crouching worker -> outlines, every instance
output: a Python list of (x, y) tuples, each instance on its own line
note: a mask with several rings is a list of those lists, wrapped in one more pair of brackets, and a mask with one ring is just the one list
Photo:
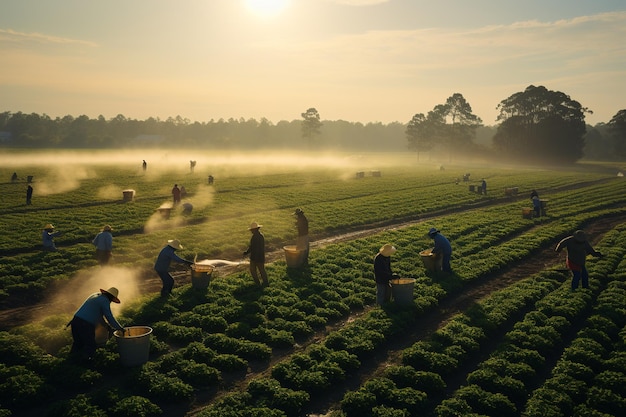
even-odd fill
[(118, 288), (112, 287), (107, 290), (100, 289), (100, 293), (94, 293), (87, 298), (76, 312), (70, 322), (73, 340), (73, 342), (70, 352), (72, 356), (89, 361), (93, 360), (97, 345), (96, 340), (96, 327), (100, 325), (105, 319), (107, 324), (115, 329), (124, 332), (124, 328), (117, 321), (112, 314), (110, 306), (110, 302), (120, 303), (118, 296)]
[(397, 278), (397, 274), (392, 273), (391, 264), (391, 255), (396, 252), (396, 248), (390, 244), (384, 244), (374, 258), (374, 272), (376, 284), (376, 301), (378, 305), (383, 305), (391, 300), (391, 280)]

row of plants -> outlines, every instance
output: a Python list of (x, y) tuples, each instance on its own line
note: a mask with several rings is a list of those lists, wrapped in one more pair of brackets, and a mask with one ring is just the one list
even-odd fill
[[(426, 415), (448, 416), (467, 415), (496, 415), (500, 416), (537, 415), (619, 415), (623, 413), (624, 397), (620, 392), (602, 392), (610, 377), (613, 389), (624, 382), (624, 374), (602, 374), (598, 357), (622, 358), (624, 354), (622, 335), (626, 317), (624, 283), (619, 277), (623, 264), (625, 233), (623, 227), (603, 240), (608, 257), (591, 268), (592, 290), (570, 294), (569, 283), (560, 285), (557, 272), (546, 271), (497, 293), (448, 323), (428, 340), (419, 342), (404, 351), (402, 365), (387, 368), (383, 377), (369, 380), (358, 389), (345, 395), (341, 403), (343, 414), (347, 416)], [(485, 355), (485, 345), (493, 345), (498, 336), (522, 310), (532, 309), (505, 335), (502, 342), (466, 377), (466, 385), (459, 388), (449, 397), (450, 381), (458, 380), (460, 370), (477, 357)], [(587, 320), (589, 324), (570, 342), (569, 335), (589, 313), (593, 304), (594, 310)], [(561, 351), (569, 343), (560, 360), (553, 369), (548, 358)], [(552, 368), (554, 377), (542, 384), (542, 377)], [(595, 379), (600, 381), (600, 387), (594, 390), (589, 382)], [(421, 395), (408, 395), (407, 388), (418, 391)], [(536, 390), (526, 406), (532, 388), (542, 386)], [(601, 404), (600, 409), (589, 407), (589, 403)], [(591, 391), (597, 395), (585, 397), (584, 393)], [(571, 404), (582, 404), (575, 412)], [(589, 341), (590, 334), (601, 340)], [(606, 287), (596, 300), (595, 295)], [(576, 378), (584, 374), (583, 382)]]
[[(377, 236), (373, 238), (333, 247), (313, 254), (311, 271), (303, 274), (287, 270), (280, 264), (270, 268), (271, 287), (261, 292), (249, 285), (249, 278), (243, 274), (232, 279), (215, 281), (211, 287), (217, 291), (216, 299), (203, 300), (189, 288), (180, 289), (173, 300), (164, 304), (152, 299), (125, 314), (148, 323), (155, 323), (155, 338), (157, 342), (163, 339), (175, 345), (183, 345), (199, 340), (208, 348), (214, 349), (218, 354), (232, 354), (244, 360), (240, 355), (248, 348), (258, 348), (248, 360), (262, 361), (271, 343), (277, 343), (274, 347), (288, 346), (291, 340), (284, 337), (289, 331), (292, 338), (306, 338), (311, 332), (302, 322), (310, 327), (323, 325), (348, 315), (352, 311), (373, 304), (373, 290), (371, 270), (371, 258), (383, 240), (398, 241), (403, 250), (397, 262), (398, 269), (405, 275), (418, 276), (418, 293), (426, 294), (415, 303), (425, 309), (431, 308), (445, 293), (438, 284), (433, 284), (423, 271), (415, 254), (430, 243), (424, 235), (423, 225)], [(346, 330), (346, 336), (340, 334), (334, 337), (333, 346), (344, 346), (347, 339), (356, 353), (344, 360), (349, 372), (359, 361), (381, 346), (387, 336), (393, 334), (408, 320), (406, 313), (390, 325), (384, 316), (372, 326), (355, 321), (354, 328)], [(483, 219), (483, 227), (471, 225), (475, 237), (480, 236), (493, 219), (491, 212), (487, 219)], [(320, 365), (316, 371), (340, 377), (341, 373), (333, 366)], [(186, 315), (198, 321), (199, 327), (177, 324), (176, 320)], [(485, 244), (499, 244), (503, 236), (497, 235), (491, 240), (486, 239)], [(220, 320), (202, 321), (207, 316), (222, 317), (226, 323)], [(194, 316), (186, 313), (203, 304), (212, 306), (197, 309)], [(360, 341), (355, 337), (361, 333), (372, 341)], [(521, 229), (534, 227), (535, 222), (525, 222)], [(205, 337), (207, 331), (222, 334), (216, 337)], [(382, 338), (375, 335), (378, 328), (385, 329)], [(260, 342), (269, 332), (277, 329), (273, 336)], [(517, 214), (510, 224), (519, 224), (520, 218)], [(179, 384), (168, 384), (189, 393)], [(157, 372), (174, 372), (160, 367)], [(310, 315), (318, 318), (306, 322)], [(162, 391), (153, 401), (165, 395)], [(281, 387), (284, 393), (291, 388)], [(214, 373), (205, 369), (199, 372)], [(486, 250), (484, 258), (490, 258)], [(224, 291), (220, 291), (220, 285), (224, 285)], [(269, 386), (277, 387), (273, 381)], [(188, 397), (182, 395), (181, 401)], [(113, 347), (111, 353), (115, 359)]]
[[(181, 254), (191, 260), (197, 253), (201, 257), (237, 257), (247, 245), (248, 235), (240, 217), (202, 220), (200, 225), (191, 220), (154, 220), (163, 227), (148, 234), (142, 234), (141, 224), (154, 214), (154, 203), (143, 204), (144, 210), (135, 210), (140, 206), (139, 202), (128, 203), (107, 204), (95, 210), (92, 206), (75, 209), (66, 206), (58, 209), (65, 212), (69, 223), (82, 225), (58, 239), (63, 251), (56, 253), (41, 253), (32, 239), (39, 239), (40, 231), (33, 231), (33, 235), (8, 233), (4, 236), (14, 244), (27, 236), (34, 252), (18, 253), (12, 256), (3, 257), (3, 265), (11, 272), (12, 266), (18, 270), (15, 274), (10, 272), (0, 287), (1, 295), (6, 299), (10, 294), (41, 293), (51, 282), (68, 279), (74, 270), (95, 266), (90, 241), (99, 228), (109, 217), (129, 219), (137, 224), (127, 226), (123, 223), (115, 231), (115, 263), (150, 271), (152, 263), (161, 246), (174, 235), (184, 240), (186, 248)], [(344, 200), (340, 193), (332, 194), (323, 189), (326, 196), (334, 196), (332, 200), (318, 202), (307, 208), (312, 227), (312, 233), (323, 235), (325, 231), (338, 227), (350, 227), (365, 221), (381, 221), (387, 216), (398, 217), (457, 204), (461, 207), (467, 202), (467, 193), (454, 191), (462, 199), (451, 200), (451, 196), (438, 189), (423, 188), (409, 193), (406, 187), (416, 187), (414, 171), (412, 180), (408, 173), (403, 173), (406, 186), (396, 178), (392, 181), (381, 181), (387, 189), (387, 193), (371, 194), (357, 205), (350, 199)], [(265, 231), (269, 249), (278, 248), (294, 238), (293, 217), (283, 208), (265, 210), (262, 216), (268, 219)], [(19, 231), (32, 227), (33, 219), (26, 219), (16, 213), (16, 219), (6, 218), (15, 225), (11, 230)], [(288, 206), (291, 211), (297, 201), (292, 188), (283, 186), (292, 206)], [(363, 184), (356, 180), (342, 181), (343, 189), (354, 187), (361, 188)], [(438, 205), (426, 205), (424, 201), (432, 201), (434, 195), (441, 195)], [(519, 212), (518, 202), (510, 205), (511, 216)], [(375, 216), (358, 221), (354, 221), (366, 212)], [(276, 178), (273, 188), (269, 188), (274, 195), (279, 182)], [(410, 199), (399, 204), (398, 194)], [(409, 213), (407, 207), (423, 207)], [(608, 187), (615, 189), (617, 182), (611, 182)], [(322, 190), (331, 179), (327, 177), (327, 182), (322, 182)], [(248, 210), (253, 210), (255, 206), (243, 205)], [(232, 202), (224, 201), (224, 205), (233, 206)], [(573, 179), (569, 174), (563, 176), (568, 180)], [(236, 229), (241, 229), (241, 233), (233, 234)], [(473, 195), (470, 201), (480, 198)], [(65, 229), (57, 223), (59, 230)], [(257, 199), (267, 201), (257, 195)], [(79, 189), (92, 189), (88, 186)], [(284, 182), (282, 175), (277, 175)]]

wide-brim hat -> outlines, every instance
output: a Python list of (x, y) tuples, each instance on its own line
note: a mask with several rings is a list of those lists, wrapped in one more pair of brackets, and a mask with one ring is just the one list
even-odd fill
[(395, 253), (397, 249), (394, 246), (390, 244), (385, 244), (380, 248), (379, 253), (384, 256), (388, 257)]
[(50, 229), (54, 229), (55, 227), (51, 224), (49, 223), (44, 226), (44, 230)]
[(183, 249), (183, 247), (178, 239), (173, 239), (175, 240), (168, 240), (168, 245), (174, 248), (175, 249)]
[(261, 228), (262, 226), (263, 225), (256, 223), (258, 222), (252, 222), (249, 227), (248, 230), (252, 230)]
[(102, 231), (112, 231), (112, 227), (109, 225), (105, 225), (104, 227), (103, 225)]
[(433, 236), (441, 231), (439, 231), (439, 230), (435, 228), (431, 228), (428, 233), (429, 236)]
[(578, 231), (575, 231), (573, 236), (576, 241), (580, 242), (584, 242), (587, 240), (585, 232), (581, 230), (576, 230)]
[(120, 301), (118, 298), (119, 293), (118, 289), (114, 287), (110, 287), (108, 290), (100, 289), (101, 293), (103, 294), (107, 294), (113, 297), (112, 301), (116, 303), (120, 303)]
[(304, 213), (302, 209), (301, 208), (297, 208), (297, 210), (296, 208), (293, 214), (295, 215), (302, 214)]

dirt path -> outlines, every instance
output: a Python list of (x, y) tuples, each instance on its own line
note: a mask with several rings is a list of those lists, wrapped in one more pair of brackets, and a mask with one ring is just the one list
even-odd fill
[[(496, 291), (503, 289), (520, 280), (546, 269), (557, 269), (564, 264), (564, 254), (558, 255), (554, 252), (554, 245), (549, 245), (532, 256), (532, 262), (522, 261), (511, 264), (505, 269), (499, 270), (465, 286), (462, 293), (453, 295), (443, 300), (437, 308), (421, 317), (418, 326), (408, 332), (403, 332), (402, 337), (390, 340), (385, 349), (377, 354), (360, 368), (357, 374), (340, 384), (335, 384), (334, 388), (322, 398), (313, 398), (305, 415), (312, 417), (323, 417), (330, 411), (339, 407), (339, 403), (347, 391), (356, 390), (365, 381), (375, 376), (380, 376), (388, 366), (401, 363), (401, 355), (403, 350), (409, 347), (417, 341), (426, 339), (435, 331), (444, 325), (454, 316), (464, 311), (483, 298)], [(273, 355), (271, 362), (246, 375), (245, 379), (230, 382), (227, 387), (228, 391), (239, 389), (244, 390), (250, 380), (270, 375), (272, 367), (292, 355), (296, 351), (290, 350), (283, 353), (278, 352)], [(626, 214), (598, 219), (585, 225), (585, 230), (592, 239), (591, 243), (595, 244), (609, 231), (617, 225), (626, 222)], [(332, 331), (342, 327), (365, 312), (361, 312), (314, 334), (306, 344), (298, 346), (297, 351), (301, 351), (311, 344), (320, 342)], [(320, 247), (343, 240), (355, 239), (379, 232), (383, 229), (387, 230), (391, 227), (382, 227), (342, 235), (316, 242), (316, 246)], [(212, 396), (205, 405), (198, 403), (186, 415), (192, 417), (216, 397)], [(570, 279), (569, 271), (563, 270), (563, 282)], [(393, 228), (399, 228), (411, 225), (418, 222), (406, 222)], [(283, 256), (282, 251), (273, 254), (277, 259)]]

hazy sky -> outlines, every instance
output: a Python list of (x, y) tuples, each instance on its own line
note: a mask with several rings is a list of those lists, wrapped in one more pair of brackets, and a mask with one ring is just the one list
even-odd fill
[[(620, 109), (626, 108), (626, 0), (441, 0), (119, 0), (97, 1), (75, 0), (1, 0), (0, 5), (0, 111), (45, 113), (53, 117), (68, 115), (111, 118), (119, 114), (134, 118), (182, 116), (196, 122), (232, 118), (266, 118), (273, 122), (298, 119), (309, 107), (315, 107), (323, 120), (344, 120), (354, 122), (408, 122), (415, 113), (426, 113), (454, 93), (461, 93), (487, 126), (495, 123), (497, 103), (532, 84), (563, 92), (595, 113), (586, 117), (588, 123), (608, 122)], [(254, 4), (277, 8), (273, 13), (262, 13)]]

